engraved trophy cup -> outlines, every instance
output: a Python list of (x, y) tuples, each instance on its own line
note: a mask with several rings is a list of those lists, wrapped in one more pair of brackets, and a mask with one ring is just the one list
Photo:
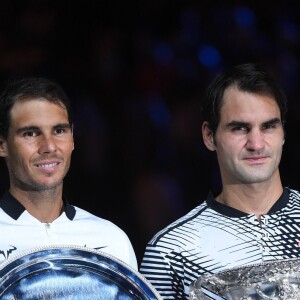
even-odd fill
[(300, 300), (300, 259), (289, 259), (283, 260), (271, 261), (259, 264), (255, 264), (231, 269), (212, 275), (205, 275), (201, 276), (190, 285), (190, 299), (195, 300), (220, 299), (237, 300), (258, 300), (262, 299), (285, 300)]

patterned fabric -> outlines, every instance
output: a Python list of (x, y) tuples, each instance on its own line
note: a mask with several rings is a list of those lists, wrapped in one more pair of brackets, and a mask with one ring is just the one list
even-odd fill
[[(140, 271), (154, 286), (164, 299), (189, 299), (189, 285), (202, 274), (219, 272), (234, 267), (271, 260), (295, 258), (299, 257), (300, 251), (299, 245), (300, 235), (300, 196), (299, 192), (285, 188), (282, 195), (266, 215), (262, 215), (260, 222), (255, 215), (250, 215), (216, 202), (210, 193), (206, 201), (181, 218), (158, 233), (148, 244), (141, 266)], [(210, 294), (209, 299), (221, 299)]]

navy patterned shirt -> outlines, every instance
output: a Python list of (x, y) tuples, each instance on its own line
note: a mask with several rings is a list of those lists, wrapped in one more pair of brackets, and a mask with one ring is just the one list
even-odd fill
[[(200, 275), (216, 273), (234, 267), (272, 260), (287, 259), (300, 257), (300, 195), (297, 191), (286, 188), (281, 196), (266, 215), (262, 215), (259, 221), (254, 214), (247, 214), (238, 210), (218, 203), (210, 193), (207, 200), (183, 217), (176, 221), (154, 236), (147, 246), (141, 266), (140, 271), (152, 284), (164, 299), (189, 299), (189, 286), (194, 280), (198, 279)], [(215, 297), (210, 294), (209, 299), (220, 299), (220, 297)]]

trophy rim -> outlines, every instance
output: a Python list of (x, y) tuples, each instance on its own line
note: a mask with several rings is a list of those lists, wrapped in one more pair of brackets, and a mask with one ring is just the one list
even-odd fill
[(0, 264), (0, 296), (7, 291), (12, 284), (18, 281), (26, 269), (34, 270), (34, 272), (41, 270), (41, 263), (45, 261), (51, 262), (56, 267), (66, 268), (70, 263), (78, 264), (84, 268), (86, 268), (88, 264), (92, 264), (93, 268), (97, 269), (101, 272), (108, 272), (114, 275), (116, 279), (129, 285), (148, 297), (144, 299), (153, 299), (160, 300), (162, 299), (158, 293), (147, 279), (140, 273), (128, 264), (125, 262), (107, 253), (91, 248), (73, 245), (47, 245), (29, 249), (21, 252), (5, 261)]
[(209, 293), (212, 292), (221, 297), (224, 297), (226, 293), (238, 288), (251, 289), (260, 285), (269, 284), (275, 284), (275, 285), (284, 280), (291, 281), (296, 280), (300, 288), (300, 258), (290, 258), (288, 259), (272, 260), (239, 266), (224, 270), (214, 274), (205, 274), (198, 277), (198, 279), (194, 280), (190, 286), (190, 294), (200, 296), (204, 299), (209, 299), (204, 297), (204, 290)]

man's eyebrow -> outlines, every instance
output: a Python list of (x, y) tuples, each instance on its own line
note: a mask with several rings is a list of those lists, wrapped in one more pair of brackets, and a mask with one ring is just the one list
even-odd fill
[[(226, 127), (230, 128), (233, 127), (251, 127), (251, 124), (249, 122), (239, 121), (235, 121), (235, 120), (226, 124)], [(273, 118), (262, 123), (262, 126), (273, 125), (278, 124), (282, 124), (282, 122), (280, 118), (276, 117), (277, 118)]]
[(29, 125), (31, 126), (26, 126), (18, 128), (17, 132), (18, 134), (28, 131), (38, 131), (41, 129), (37, 126)]
[(62, 124), (58, 124), (53, 127), (55, 129), (72, 129), (72, 126), (68, 123), (64, 123)]
[(264, 121), (262, 125), (264, 126), (269, 125), (282, 124), (283, 126), (283, 124), (280, 118), (274, 118), (269, 120), (265, 122)]
[[(33, 125), (28, 125), (30, 126), (25, 126), (20, 128), (17, 130), (17, 134), (19, 134), (23, 133), (27, 131), (41, 131), (41, 128), (37, 126)], [(63, 124), (58, 124), (54, 126), (53, 127), (54, 131), (56, 129), (72, 129), (72, 126), (68, 123), (61, 123)]]
[(249, 122), (239, 121), (232, 121), (228, 123), (227, 122), (226, 127), (230, 128), (228, 127), (249, 127), (250, 125), (250, 123)]

